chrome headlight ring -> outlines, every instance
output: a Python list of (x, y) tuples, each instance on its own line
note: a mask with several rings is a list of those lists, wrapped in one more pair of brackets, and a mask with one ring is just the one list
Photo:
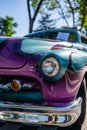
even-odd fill
[(42, 72), (47, 76), (52, 77), (57, 75), (59, 71), (59, 64), (57, 60), (53, 57), (48, 57), (44, 59), (42, 63)]
[(49, 56), (46, 56), (41, 60), (39, 68), (41, 75), (47, 80), (53, 81), (57, 79), (60, 69), (60, 64), (58, 60), (55, 56), (47, 55)]

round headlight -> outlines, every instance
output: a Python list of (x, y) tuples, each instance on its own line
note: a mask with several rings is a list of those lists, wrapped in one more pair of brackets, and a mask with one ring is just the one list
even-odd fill
[(53, 57), (49, 57), (45, 58), (42, 62), (41, 66), (42, 72), (43, 74), (49, 77), (53, 77), (57, 75), (59, 71), (60, 67), (59, 63), (57, 59)]

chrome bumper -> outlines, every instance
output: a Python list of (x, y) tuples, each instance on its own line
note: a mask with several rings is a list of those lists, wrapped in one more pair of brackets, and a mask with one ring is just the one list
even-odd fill
[(5, 103), (0, 103), (0, 120), (2, 120), (16, 122), (26, 123), (39, 124), (49, 125), (62, 126), (62, 127), (71, 125), (72, 124), (77, 120), (81, 113), (81, 110), (82, 98), (78, 97), (80, 98), (78, 98), (68, 106), (66, 107), (53, 107), (39, 106), (35, 106), (21, 105), (21, 104), (19, 105), (8, 103), (9, 104)]

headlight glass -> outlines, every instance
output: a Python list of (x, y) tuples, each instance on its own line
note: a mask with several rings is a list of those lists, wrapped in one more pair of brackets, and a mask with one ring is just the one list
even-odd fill
[(45, 58), (42, 62), (42, 70), (43, 74), (49, 77), (52, 77), (57, 75), (59, 71), (60, 67), (59, 63), (57, 59), (53, 57), (49, 57)]

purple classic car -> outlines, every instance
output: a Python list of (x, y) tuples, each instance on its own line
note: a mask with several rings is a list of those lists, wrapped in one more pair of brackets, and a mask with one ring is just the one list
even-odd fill
[(0, 121), (20, 123), (22, 124), (40, 126), (45, 129), (47, 128), (53, 129), (80, 130), (85, 118), (86, 112), (86, 96), (87, 74), (87, 45), (81, 41), (81, 37), (76, 30), (68, 29), (67, 30), (63, 29), (59, 29), (55, 30), (48, 30), (29, 34), (23, 37), (18, 38), (4, 37), (0, 37)]

